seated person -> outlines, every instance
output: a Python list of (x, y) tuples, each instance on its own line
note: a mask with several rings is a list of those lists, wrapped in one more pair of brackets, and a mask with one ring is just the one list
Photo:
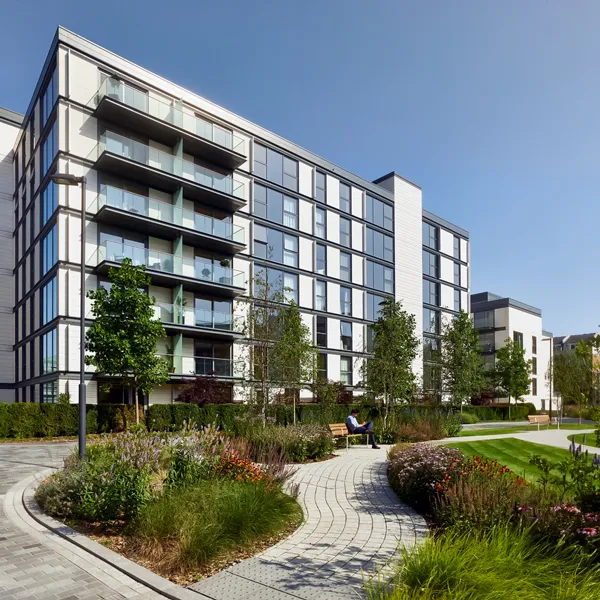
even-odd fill
[(376, 444), (376, 440), (373, 431), (373, 422), (364, 422), (363, 424), (359, 425), (357, 418), (359, 411), (354, 408), (346, 420), (346, 425), (350, 434), (361, 434), (365, 433), (369, 435), (369, 441), (371, 444), (373, 449), (379, 449), (380, 447)]

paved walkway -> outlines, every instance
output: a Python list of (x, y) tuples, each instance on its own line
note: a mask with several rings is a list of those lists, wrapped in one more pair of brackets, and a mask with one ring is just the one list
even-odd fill
[[(295, 478), (300, 488), (299, 498), (305, 511), (305, 522), (293, 535), (259, 555), (236, 565), (187, 589), (179, 588), (182, 597), (192, 597), (199, 600), (338, 600), (363, 597), (363, 577), (376, 574), (394, 556), (399, 543), (410, 547), (426, 536), (426, 524), (416, 512), (400, 503), (386, 482), (386, 450), (353, 448), (332, 460), (300, 466)], [(0, 490), (3, 502), (0, 524), (0, 598), (7, 600), (22, 598), (38, 600), (114, 600), (118, 599), (153, 600), (165, 597), (119, 571), (105, 562), (50, 531), (31, 518), (23, 505), (23, 493), (33, 475), (49, 467), (59, 467), (72, 446), (68, 444), (0, 444)]]

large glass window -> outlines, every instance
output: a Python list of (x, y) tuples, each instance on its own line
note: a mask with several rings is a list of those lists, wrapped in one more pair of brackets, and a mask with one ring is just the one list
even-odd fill
[(367, 195), (366, 198), (366, 220), (371, 223), (393, 232), (393, 210), (392, 206), (387, 204), (382, 201)]
[(316, 342), (317, 346), (322, 347), (327, 347), (327, 318), (323, 316), (316, 316)]
[(54, 328), (42, 336), (41, 343), (42, 361), (41, 359), (42, 370), (42, 374), (53, 372), (58, 369), (57, 360), (57, 330)]
[(321, 244), (316, 244), (316, 270), (317, 274), (326, 275), (326, 247)]
[(340, 329), (341, 349), (348, 351), (352, 351), (352, 322), (340, 321)]
[(340, 306), (341, 314), (347, 316), (351, 316), (352, 312), (352, 292), (351, 288), (340, 286)]
[(55, 403), (57, 399), (58, 393), (58, 381), (51, 382), (41, 383), (41, 388), (40, 403)]
[(495, 336), (494, 332), (484, 332), (479, 334), (479, 344), (482, 352), (494, 352), (495, 348)]
[(41, 157), (41, 175), (44, 176), (47, 172), (55, 157), (58, 150), (58, 126), (56, 121), (55, 121), (42, 144)]
[(46, 86), (46, 88), (41, 98), (41, 127), (43, 127), (47, 121), (49, 116), (50, 115), (58, 97), (58, 79), (56, 66), (54, 69)]
[(295, 191), (298, 191), (298, 165), (297, 161), (287, 157), (274, 150), (255, 143), (254, 146), (254, 174), (282, 186)]
[(255, 277), (254, 282), (256, 295), (260, 297), (265, 294), (264, 285), (267, 284), (271, 295), (282, 294), (286, 301), (298, 303), (298, 275), (286, 272), (276, 269), (256, 266), (255, 269)]
[(493, 328), (494, 326), (494, 313), (493, 309), (488, 311), (481, 311), (474, 313), (474, 326), (476, 329)]
[(461, 267), (459, 263), (454, 263), (454, 284), (460, 286), (461, 284)]
[(536, 336), (532, 336), (532, 354), (537, 354), (537, 338)]
[(42, 254), (41, 256), (42, 260), (42, 275), (46, 274), (57, 262), (57, 227), (55, 224), (41, 242)]
[(423, 357), (424, 361), (429, 362), (434, 362), (439, 361), (440, 355), (439, 356), (440, 343), (440, 339), (425, 336), (423, 339)]
[(440, 311), (433, 310), (428, 308), (423, 308), (423, 330), (428, 333), (439, 334), (440, 332)]
[(523, 333), (515, 331), (513, 333), (513, 339), (514, 343), (518, 345), (521, 349), (524, 347), (523, 340)]
[(298, 202), (297, 198), (287, 196), (278, 191), (256, 184), (254, 185), (253, 214), (273, 222), (281, 224), (294, 229), (298, 229)]
[(367, 293), (367, 301), (366, 309), (367, 319), (371, 321), (377, 320), (385, 298), (381, 296), (370, 293)]
[(326, 311), (327, 309), (327, 301), (326, 282), (321, 280), (317, 280), (315, 286), (315, 310)]
[(320, 239), (325, 240), (326, 238), (326, 212), (323, 208), (315, 207), (315, 236)]
[(317, 380), (327, 380), (327, 355), (325, 354), (319, 353), (317, 357)]
[(531, 383), (531, 393), (533, 396), (537, 396), (537, 380), (536, 378), (532, 378)]
[(353, 384), (352, 379), (352, 358), (347, 356), (340, 356), (340, 379), (343, 384), (350, 386)]
[(324, 173), (316, 171), (315, 176), (315, 196), (316, 200), (322, 202), (326, 202), (326, 177)]
[(351, 256), (350, 253), (340, 252), (340, 279), (350, 282), (352, 279)]
[(367, 227), (366, 230), (366, 253), (372, 256), (391, 262), (393, 262), (393, 239), (392, 237)]
[(394, 293), (394, 280), (393, 269), (367, 259), (367, 287), (389, 293)]
[(439, 256), (430, 252), (423, 250), (423, 273), (430, 276), (435, 278), (439, 278)]
[(57, 317), (58, 311), (57, 305), (58, 301), (57, 294), (57, 278), (53, 277), (42, 289), (41, 296), (41, 325), (45, 325), (55, 318)]
[(351, 213), (351, 188), (347, 184), (340, 182), (339, 191), (340, 189), (340, 196), (339, 200), (340, 204), (340, 210), (341, 210), (347, 213)]
[(424, 390), (430, 393), (439, 394), (441, 391), (441, 369), (438, 365), (430, 364), (424, 364), (423, 369), (423, 386)]
[(58, 206), (58, 186), (52, 180), (44, 189), (41, 195), (41, 200), (42, 204), (41, 211), (41, 226), (48, 222), (48, 221)]
[(427, 280), (423, 280), (423, 302), (429, 304), (437, 306), (441, 305), (440, 304), (440, 287), (438, 283)]
[(254, 223), (254, 256), (294, 267), (298, 267), (298, 240), (297, 236), (286, 234), (280, 231), (262, 226)]
[(460, 312), (461, 308), (461, 294), (460, 290), (455, 289), (454, 292), (454, 309), (456, 312)]
[(351, 220), (346, 218), (340, 217), (340, 244), (347, 248), (351, 248)]
[(461, 249), (460, 238), (454, 235), (453, 240), (453, 257), (460, 260), (461, 256)]
[(422, 237), (423, 245), (433, 249), (438, 250), (439, 248), (439, 229), (433, 225), (423, 221), (422, 228)]

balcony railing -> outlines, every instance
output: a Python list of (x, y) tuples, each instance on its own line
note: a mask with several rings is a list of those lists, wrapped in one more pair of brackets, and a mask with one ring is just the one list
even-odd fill
[(244, 273), (201, 258), (191, 259), (124, 243), (109, 240), (100, 244), (90, 262), (97, 265), (104, 261), (108, 261), (120, 263), (128, 257), (134, 265), (145, 265), (148, 269), (228, 286), (244, 287)]
[(108, 206), (168, 223), (194, 230), (198, 232), (228, 240), (238, 244), (244, 244), (245, 238), (243, 228), (226, 222), (163, 202), (140, 195), (115, 187), (104, 185), (97, 197), (91, 203), (89, 207), (90, 212), (98, 213), (103, 206)]
[(231, 175), (226, 175), (195, 164), (122, 135), (112, 132), (107, 132), (101, 136), (100, 140), (87, 157), (91, 162), (96, 162), (104, 151), (120, 156), (162, 171), (171, 175), (177, 176), (223, 193), (243, 199), (245, 198), (244, 183), (234, 180)]
[(163, 323), (168, 324), (191, 326), (227, 331), (232, 331), (233, 327), (232, 317), (231, 313), (190, 308), (188, 307), (175, 304), (168, 304), (160, 303), (154, 306), (155, 314)]
[(158, 354), (167, 361), (171, 374), (176, 376), (191, 377), (198, 375), (205, 376), (228, 377), (242, 377), (244, 368), (241, 362), (228, 359), (197, 356), (182, 356), (174, 354), (162, 354)]
[(193, 113), (191, 109), (185, 108), (151, 97), (146, 93), (124, 82), (109, 77), (103, 83), (88, 103), (89, 107), (96, 108), (105, 96), (172, 125), (182, 129), (238, 154), (246, 155), (245, 141), (228, 130), (199, 117)]

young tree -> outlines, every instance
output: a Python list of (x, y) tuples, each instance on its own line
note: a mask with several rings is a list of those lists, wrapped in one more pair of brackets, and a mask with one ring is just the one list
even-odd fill
[(443, 390), (451, 395), (453, 405), (460, 407), (471, 398), (479, 395), (486, 386), (486, 378), (479, 340), (478, 332), (474, 329), (472, 320), (468, 313), (461, 310), (458, 316), (444, 326), (441, 348), (441, 369)]
[(303, 386), (314, 381), (316, 362), (316, 352), (312, 342), (310, 329), (303, 321), (297, 304), (293, 301), (280, 311), (279, 335), (272, 349), (271, 361), (272, 379), (278, 382), (281, 387), (292, 389), (294, 410), (294, 424), (296, 420), (295, 408), (297, 395)]
[(384, 408), (384, 424), (387, 424), (391, 401), (398, 399), (409, 399), (414, 393), (416, 379), (412, 369), (412, 364), (417, 355), (419, 341), (415, 335), (416, 320), (414, 316), (403, 309), (401, 303), (388, 298), (383, 301), (378, 319), (372, 326), (373, 336), (372, 357), (368, 358), (363, 368), (363, 375), (366, 380), (366, 388), (372, 395), (383, 398)]
[(157, 339), (167, 336), (160, 321), (154, 317), (153, 307), (156, 301), (142, 290), (150, 284), (150, 278), (145, 272), (145, 268), (133, 266), (130, 259), (125, 259), (121, 267), (109, 269), (110, 290), (101, 287), (88, 293), (88, 297), (93, 300), (92, 312), (95, 319), (86, 335), (86, 348), (91, 354), (86, 357), (86, 363), (95, 366), (98, 374), (114, 378), (104, 385), (110, 387), (122, 385), (135, 395), (136, 421), (139, 423), (138, 390), (145, 394), (151, 393), (155, 386), (165, 383), (169, 380), (167, 361), (157, 356)]
[(509, 419), (510, 417), (510, 400), (512, 396), (517, 401), (522, 401), (523, 397), (529, 393), (531, 381), (530, 375), (531, 371), (531, 361), (525, 360), (525, 350), (518, 344), (508, 337), (505, 342), (505, 346), (497, 350), (496, 354), (495, 367), (493, 375), (500, 392), (508, 397), (509, 405)]

